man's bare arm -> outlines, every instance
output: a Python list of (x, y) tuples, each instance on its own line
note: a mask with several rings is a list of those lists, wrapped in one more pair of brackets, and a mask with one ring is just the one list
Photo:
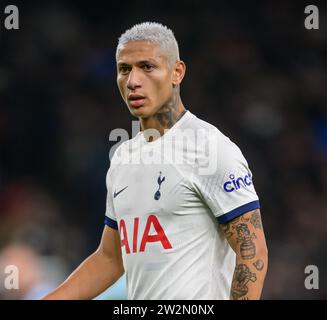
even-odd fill
[(245, 300), (260, 299), (263, 286), (267, 270), (268, 260), (268, 253), (261, 219), (260, 210), (256, 208), (256, 210), (248, 212), (226, 224), (220, 225), (230, 245), (236, 253), (236, 266), (234, 272), (231, 289), (230, 297), (234, 300)]
[(120, 239), (118, 231), (106, 226), (105, 226), (100, 244), (97, 250), (86, 259), (58, 288), (43, 298), (46, 300), (79, 300), (92, 299), (101, 293), (118, 280), (124, 271), (123, 266), (121, 252)]

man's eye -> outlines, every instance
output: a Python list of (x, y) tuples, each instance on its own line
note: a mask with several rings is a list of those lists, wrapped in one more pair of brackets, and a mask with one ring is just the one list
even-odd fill
[(125, 74), (127, 74), (129, 72), (130, 68), (126, 66), (121, 66), (119, 69), (120, 73)]
[(149, 64), (145, 64), (144, 66), (143, 64), (143, 69), (146, 71), (152, 71), (154, 67), (153, 66)]

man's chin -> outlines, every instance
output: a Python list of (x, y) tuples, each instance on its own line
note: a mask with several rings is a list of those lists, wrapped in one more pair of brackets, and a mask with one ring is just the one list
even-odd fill
[(150, 111), (149, 113), (148, 107), (147, 109), (145, 106), (141, 106), (137, 108), (129, 107), (131, 108), (129, 108), (132, 115), (139, 118), (147, 118), (151, 116), (152, 115)]

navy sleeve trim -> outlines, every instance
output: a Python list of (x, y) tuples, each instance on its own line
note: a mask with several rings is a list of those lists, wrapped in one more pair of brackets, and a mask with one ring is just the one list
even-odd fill
[(221, 216), (217, 217), (218, 222), (221, 224), (225, 224), (239, 216), (249, 211), (255, 210), (260, 208), (260, 204), (258, 200), (254, 201), (253, 201), (241, 206)]
[(116, 221), (112, 219), (108, 218), (110, 217), (105, 216), (105, 218), (104, 223), (108, 226), (114, 229), (118, 230), (118, 225)]

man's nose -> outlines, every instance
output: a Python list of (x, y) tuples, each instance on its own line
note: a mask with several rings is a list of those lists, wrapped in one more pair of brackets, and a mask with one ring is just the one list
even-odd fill
[(130, 72), (128, 77), (127, 84), (127, 88), (131, 90), (135, 90), (136, 88), (141, 86), (140, 76), (136, 69), (133, 68)]

